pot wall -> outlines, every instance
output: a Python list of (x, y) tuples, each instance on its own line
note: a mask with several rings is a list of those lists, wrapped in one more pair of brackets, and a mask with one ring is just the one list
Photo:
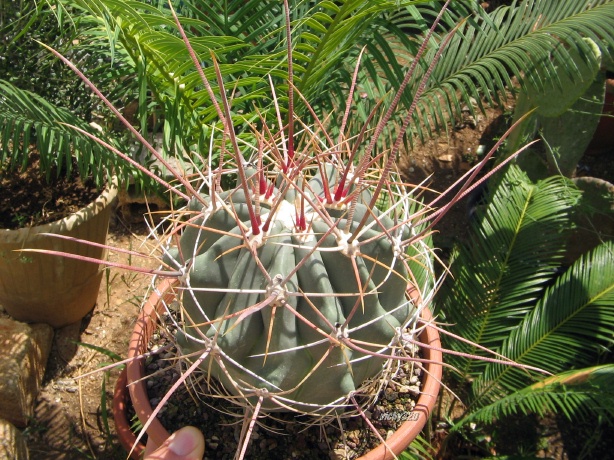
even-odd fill
[(98, 259), (105, 258), (105, 249), (43, 235), (47, 232), (90, 241), (101, 244), (105, 244), (113, 204), (117, 194), (117, 185), (115, 181), (97, 200), (68, 217), (50, 224), (14, 230), (0, 229), (0, 303), (13, 318), (26, 322), (44, 322), (56, 328), (80, 321), (95, 305), (103, 274), (98, 264), (44, 254), (14, 252), (21, 249), (37, 249), (58, 251), (77, 254)]

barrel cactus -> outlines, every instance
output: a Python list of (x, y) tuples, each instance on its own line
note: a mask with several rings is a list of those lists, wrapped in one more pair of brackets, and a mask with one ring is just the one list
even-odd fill
[[(209, 194), (192, 199), (187, 209), (188, 220), (177, 247), (169, 253), (165, 263), (181, 272), (181, 301), (184, 323), (178, 342), (184, 355), (199, 356), (205, 350), (209, 351), (200, 366), (217, 379), (230, 394), (250, 399), (264, 396), (264, 407), (312, 412), (346, 404), (348, 396), (354, 394), (362, 384), (382, 372), (384, 357), (397, 347), (404, 329), (418, 310), (406, 292), (411, 285), (407, 247), (411, 231), (408, 221), (409, 197), (398, 191), (388, 192), (387, 211), (379, 211), (369, 190), (373, 188), (362, 176), (350, 176), (351, 165), (323, 160), (306, 152), (294, 158), (295, 167), (286, 169), (286, 173), (246, 168), (247, 189), (240, 187), (222, 192), (212, 189)], [(428, 251), (413, 251), (421, 254), (423, 266), (428, 266)]]

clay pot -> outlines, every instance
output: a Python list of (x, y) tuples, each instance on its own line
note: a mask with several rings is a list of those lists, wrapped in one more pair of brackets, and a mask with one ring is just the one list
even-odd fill
[[(442, 374), (442, 364), (442, 351), (424, 348), (424, 358), (435, 362), (425, 365), (424, 380), (422, 384), (422, 392), (411, 415), (387, 441), (386, 445), (381, 445), (363, 456), (358, 460), (388, 460), (404, 451), (422, 430), (434, 408), (439, 391)], [(172, 302), (176, 296), (173, 281), (165, 280), (149, 298), (140, 314), (130, 339), (128, 357), (134, 357), (146, 352), (148, 342), (157, 325), (157, 318), (163, 304)], [(153, 409), (149, 403), (144, 376), (144, 360), (134, 360), (128, 363), (126, 370), (127, 382), (131, 383), (128, 387), (133, 406), (139, 419), (143, 424), (150, 419)], [(148, 443), (158, 446), (168, 438), (169, 434), (156, 417), (147, 429)], [(427, 325), (418, 339), (422, 342), (440, 350), (441, 345), (438, 331)], [(126, 383), (120, 377), (116, 389), (116, 398), (126, 398)], [(136, 439), (132, 433), (132, 437), (124, 437), (122, 443), (127, 451), (131, 450)], [(121, 425), (126, 426), (127, 422), (122, 424), (121, 404), (114, 405), (114, 414), (117, 426), (119, 417)], [(428, 324), (432, 319), (431, 312), (424, 308), (421, 322)], [(145, 446), (139, 445), (133, 450), (141, 452)]]
[(120, 443), (127, 452), (131, 452), (130, 458), (134, 460), (140, 460), (146, 446), (142, 442), (137, 442), (137, 438), (131, 428), (130, 422), (127, 417), (127, 405), (129, 401), (129, 394), (127, 388), (127, 373), (125, 368), (120, 374), (115, 386), (112, 408), (116, 431)]
[(56, 329), (81, 320), (95, 305), (103, 274), (98, 264), (46, 254), (27, 252), (15, 252), (21, 249), (51, 250), (75, 254), (102, 260), (106, 254), (103, 248), (45, 235), (51, 233), (102, 244), (106, 242), (111, 212), (117, 193), (117, 183), (115, 180), (94, 202), (65, 218), (49, 224), (13, 230), (0, 229), (0, 303), (11, 316), (19, 321), (47, 323)]

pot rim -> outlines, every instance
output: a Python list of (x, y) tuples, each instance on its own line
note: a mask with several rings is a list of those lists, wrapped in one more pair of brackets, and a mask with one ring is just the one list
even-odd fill
[(103, 211), (106, 207), (116, 199), (118, 192), (118, 180), (117, 176), (113, 176), (110, 181), (97, 198), (85, 206), (61, 219), (45, 224), (29, 227), (24, 227), (16, 229), (10, 229), (0, 228), (0, 240), (7, 242), (14, 242), (37, 236), (43, 233), (62, 233), (70, 230), (83, 221), (82, 217), (84, 214), (92, 217)]

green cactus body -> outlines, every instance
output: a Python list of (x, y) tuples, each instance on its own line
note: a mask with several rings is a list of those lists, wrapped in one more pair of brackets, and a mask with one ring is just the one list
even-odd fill
[[(352, 214), (347, 206), (326, 208), (323, 204), (323, 187), (320, 175), (316, 173), (305, 188), (318, 212), (307, 206), (307, 229), (298, 232), (295, 224), (297, 193), (289, 188), (282, 198), (275, 189), (273, 202), (283, 200), (276, 205), (263, 199), (260, 205), (263, 223), (272, 207), (276, 212), (269, 229), (256, 239), (251, 234), (245, 194), (241, 188), (217, 195), (215, 201), (206, 195), (204, 202), (193, 199), (188, 208), (193, 219), (182, 234), (179, 245), (167, 260), (170, 265), (180, 265), (184, 270), (182, 298), (185, 325), (177, 340), (184, 354), (213, 350), (200, 366), (217, 379), (230, 394), (248, 398), (265, 395), (263, 406), (268, 409), (290, 408), (310, 412), (341, 405), (365, 381), (382, 371), (383, 358), (370, 356), (342, 345), (338, 339), (347, 335), (373, 352), (389, 353), (399, 331), (415, 309), (407, 299), (408, 272), (398, 244), (408, 233), (391, 218), (359, 199)], [(360, 251), (355, 256), (342, 239), (356, 229), (365, 214), (370, 217), (356, 240)], [(334, 183), (336, 172), (331, 166), (327, 168), (328, 184)]]

